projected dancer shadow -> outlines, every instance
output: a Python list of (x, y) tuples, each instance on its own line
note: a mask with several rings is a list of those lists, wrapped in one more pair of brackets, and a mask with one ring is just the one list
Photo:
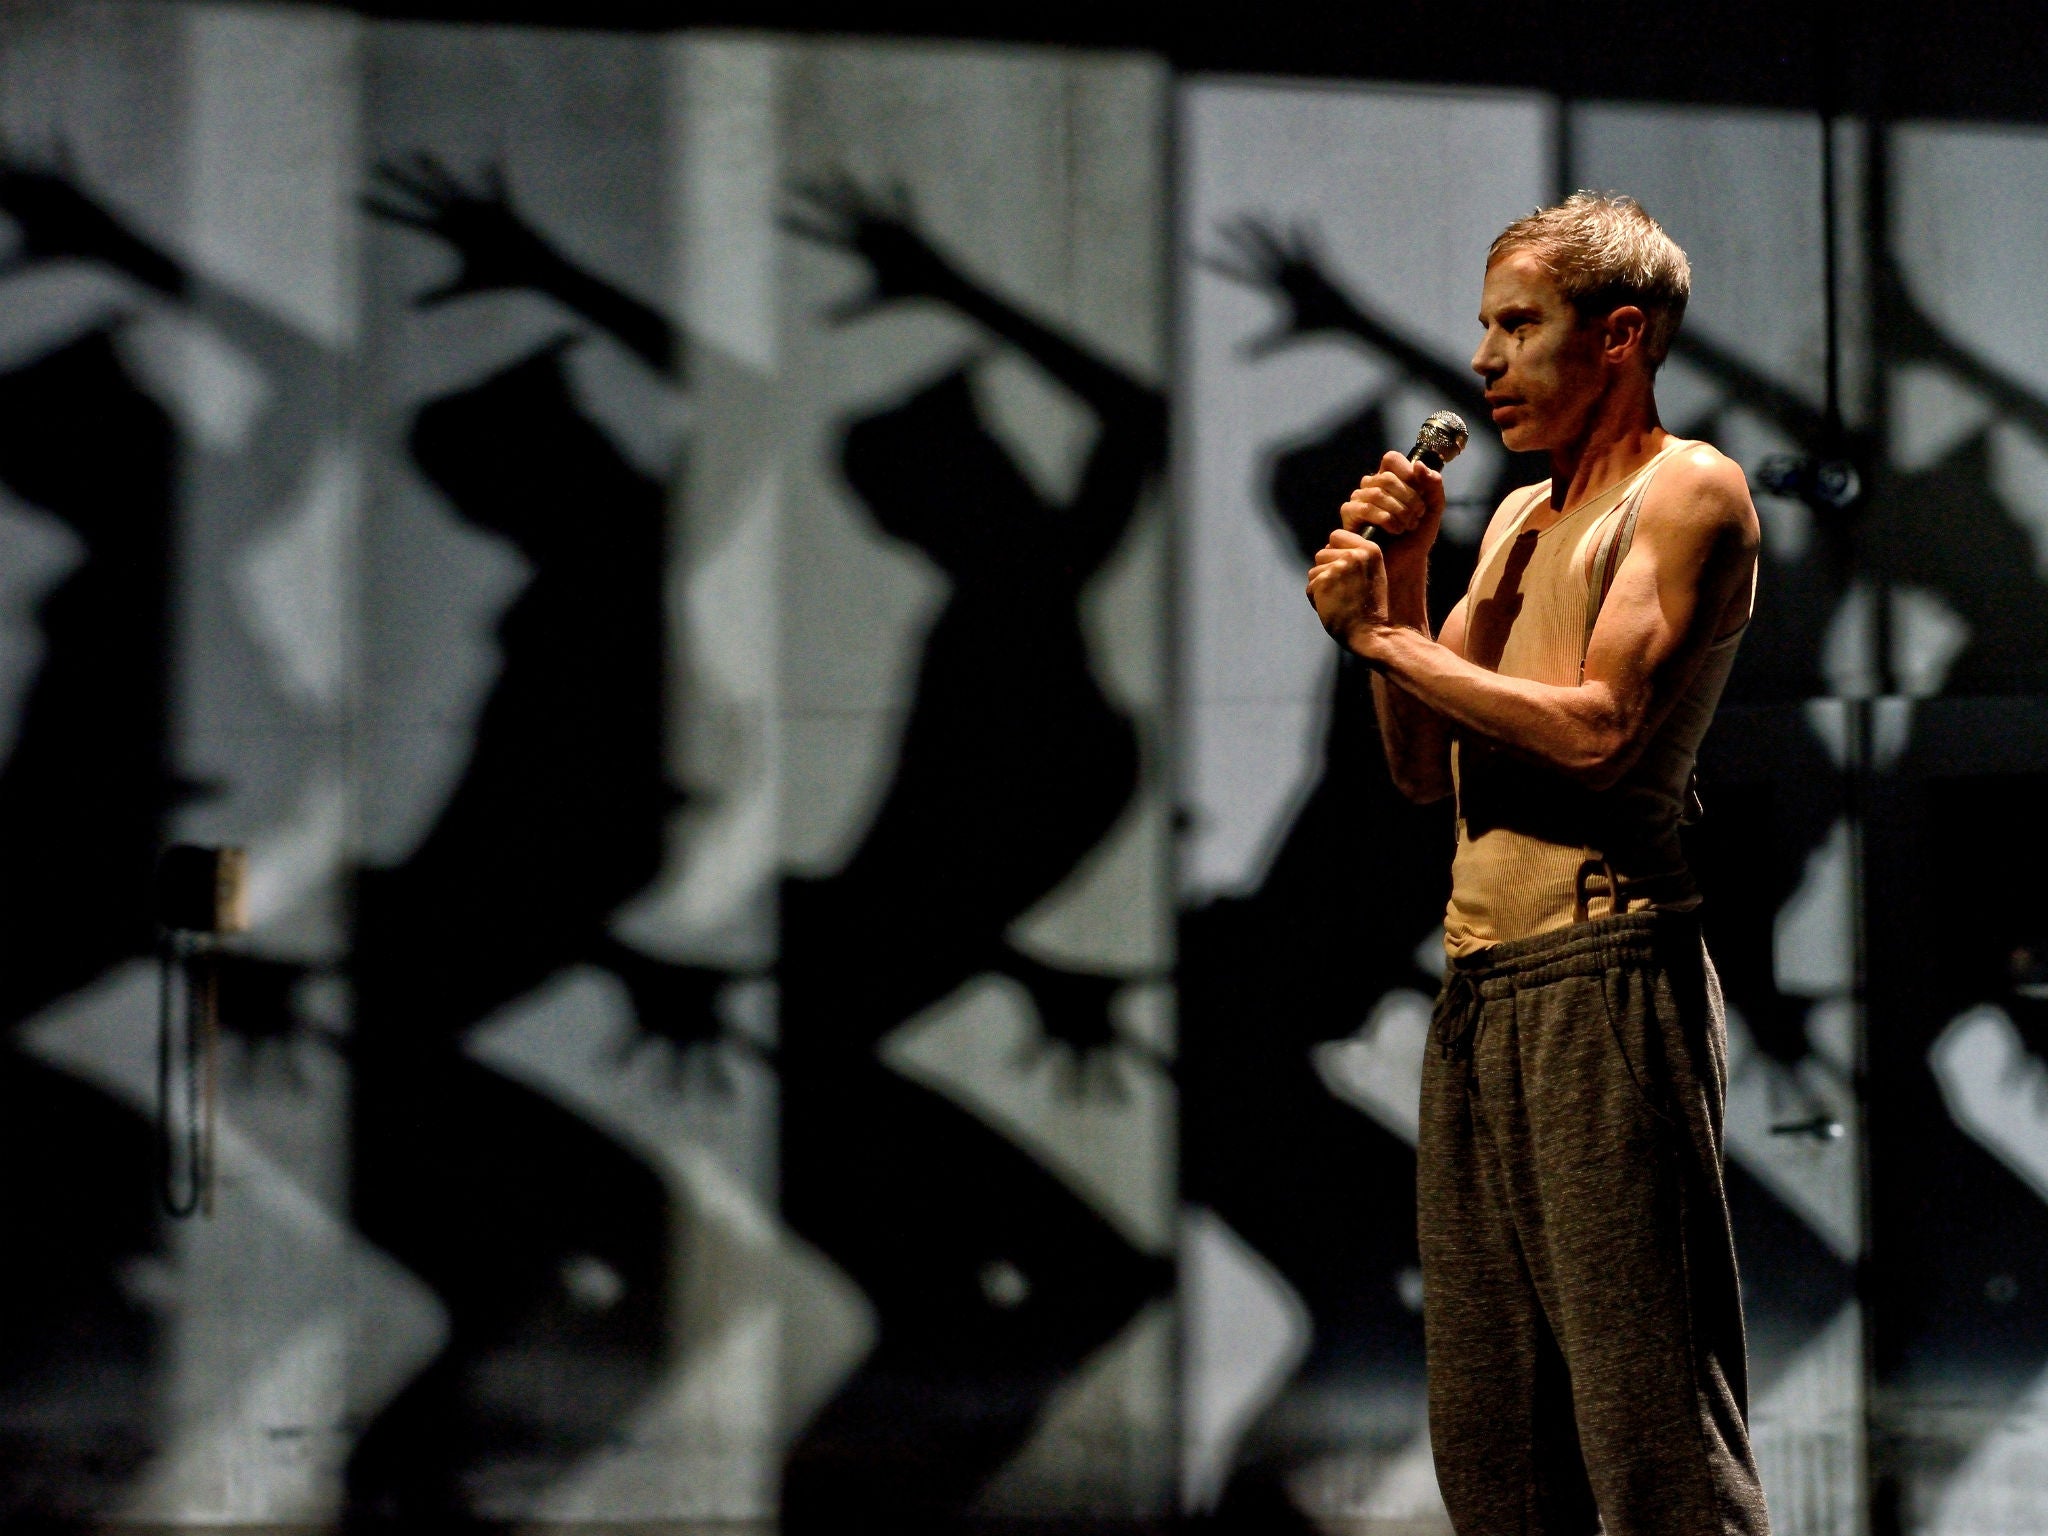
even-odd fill
[[(1317, 1066), (1316, 1048), (1357, 1033), (1378, 999), (1401, 988), (1419, 1000), (1436, 988), (1415, 953), (1442, 919), (1452, 825), (1447, 804), (1416, 808), (1398, 794), (1385, 771), (1366, 670), (1340, 661), (1329, 705), (1322, 769), (1253, 896), (1218, 899), (1183, 915), (1180, 946), (1184, 1186), (1188, 1198), (1212, 1209), (1285, 1277), (1311, 1316), (1310, 1350), (1294, 1381), (1250, 1431), (1215, 1518), (1224, 1529), (1310, 1531), (1280, 1483), (1302, 1456), (1302, 1410), (1333, 1389), (1419, 1399), (1423, 1348), (1411, 1277), (1416, 1270), (1413, 1149), (1399, 1132), (1338, 1096)], [(1349, 337), (1394, 360), (1470, 419), (1484, 420), (1478, 384), (1374, 321), (1328, 277), (1311, 240), (1243, 220), (1229, 227), (1216, 270), (1278, 299), (1280, 322), (1251, 346), (1256, 356), (1316, 337)], [(1317, 435), (1275, 449), (1265, 482), (1273, 516), (1305, 569), (1360, 475), (1414, 428), (1370, 401)], [(1442, 538), (1432, 562), (1431, 612), (1441, 617), (1469, 578), (1474, 550)], [(1493, 488), (1454, 486), (1457, 495), (1497, 496), (1525, 472), (1509, 463)], [(1368, 1450), (1390, 1454), (1420, 1427), (1419, 1416)]]
[(843, 184), (807, 194), (790, 220), (796, 233), (855, 253), (871, 272), (872, 291), (837, 318), (912, 299), (942, 302), (1020, 352), (1091, 408), (1100, 429), (1075, 493), (1062, 505), (1037, 493), (981, 419), (963, 367), (847, 428), (841, 465), (880, 531), (926, 552), (949, 576), (953, 590), (927, 634), (894, 777), (862, 844), (838, 875), (785, 886), (783, 963), (784, 1215), (854, 1277), (879, 1313), (876, 1350), (796, 1448), (784, 1481), (785, 1530), (898, 1532), (933, 1528), (960, 1514), (1023, 1441), (1052, 1390), (1168, 1283), (1164, 1265), (1143, 1255), (1046, 1168), (967, 1111), (883, 1066), (876, 1047), (898, 1025), (982, 972), (1005, 972), (1029, 989), (1047, 1034), (1082, 1052), (1109, 1044), (1108, 1000), (1119, 978), (1076, 975), (1029, 960), (1005, 944), (1005, 929), (1066, 878), (1130, 804), (1140, 768), (1133, 725), (1103, 694), (1091, 670), (1077, 606), (1085, 586), (1120, 540), (1164, 454), (1164, 402), (1158, 394), (974, 282), (921, 237), (905, 208), (880, 206)]
[[(422, 407), (409, 439), (420, 472), (464, 519), (515, 544), (534, 573), (499, 625), (503, 670), (481, 712), (469, 765), (425, 840), (400, 867), (362, 872), (357, 906), (354, 1212), (363, 1231), (432, 1285), (447, 1307), (452, 1335), (442, 1355), (369, 1428), (349, 1469), (350, 1511), (360, 1524), (463, 1517), (479, 1498), (519, 1501), (603, 1442), (662, 1370), (669, 1304), (670, 1209), (657, 1173), (588, 1123), (464, 1054), (468, 1029), (572, 965), (603, 966), (625, 982), (644, 1026), (677, 1040), (712, 1038), (718, 975), (650, 961), (609, 937), (609, 918), (657, 876), (667, 818), (680, 799), (665, 778), (662, 711), (665, 486), (635, 470), (578, 408), (564, 372), (565, 335), (490, 377)], [(382, 169), (369, 209), (446, 241), (463, 260), (455, 279), (418, 299), (423, 307), (487, 289), (534, 288), (611, 331), (648, 362), (668, 362), (675, 344), (661, 317), (569, 263), (520, 220), (497, 178), (472, 191), (425, 157)]]
[[(157, 1429), (155, 1317), (124, 1282), (125, 1272), (160, 1245), (150, 1177), (154, 1149), (148, 1123), (123, 1103), (27, 1055), (14, 1036), (23, 1021), (154, 945), (148, 890), (165, 817), (177, 797), (167, 746), (168, 558), (176, 450), (172, 424), (122, 362), (117, 318), (0, 377), (0, 480), (13, 495), (62, 520), (84, 556), (38, 608), (44, 653), (0, 779), (0, 1018), (9, 1032), (0, 1056), (0, 1155), (15, 1172), (0, 1192), (0, 1221), (10, 1252), (0, 1296), (0, 1522), (95, 1516), (149, 1454)], [(112, 269), (170, 296), (183, 287), (180, 271), (61, 177), (0, 162), (0, 208), (14, 224), (18, 243), (10, 271), (74, 260)]]
[[(1256, 894), (1216, 900), (1183, 916), (1181, 954), (1186, 1188), (1270, 1260), (1305, 1302), (1313, 1326), (1305, 1363), (1248, 1434), (1216, 1518), (1225, 1528), (1308, 1529), (1282, 1484), (1306, 1456), (1323, 1450), (1355, 1458), (1368, 1487), (1387, 1456), (1419, 1446), (1422, 1350), (1413, 1196), (1412, 1106), (1454, 830), (1450, 803), (1415, 808), (1394, 790), (1385, 769), (1365, 671), (1341, 658), (1330, 701), (1321, 774), (1279, 843)], [(1334, 279), (1312, 233), (1242, 218), (1227, 225), (1211, 269), (1274, 297), (1280, 322), (1248, 347), (1254, 357), (1312, 338), (1347, 338), (1388, 360), (1455, 409), (1484, 421), (1484, 397), (1474, 375), (1444, 363), (1375, 318)], [(1316, 436), (1275, 450), (1267, 486), (1273, 509), (1305, 567), (1361, 473), (1414, 429), (1371, 402)], [(1846, 1293), (1846, 1280), (1817, 1239), (1737, 1170), (1730, 1183), (1748, 1233), (1767, 1229), (1760, 1247), (1796, 1251), (1796, 1271), (1820, 1273), (1819, 1297), (1793, 1286), (1805, 1334), (1824, 1323)], [(1443, 536), (1432, 553), (1430, 611), (1439, 621), (1464, 591), (1478, 548)], [(1362, 1394), (1383, 1405), (1376, 1443), (1360, 1445), (1318, 1405)], [(1548, 466), (1533, 456), (1504, 462), (1489, 486), (1453, 486), (1490, 509), (1513, 487), (1544, 477)]]

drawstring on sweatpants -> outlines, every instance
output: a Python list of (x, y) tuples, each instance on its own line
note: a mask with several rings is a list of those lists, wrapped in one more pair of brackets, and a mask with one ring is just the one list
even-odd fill
[(1477, 986), (1469, 976), (1453, 965), (1446, 978), (1446, 988), (1439, 1012), (1439, 1047), (1445, 1061), (1470, 1060), (1475, 1046), (1481, 999)]

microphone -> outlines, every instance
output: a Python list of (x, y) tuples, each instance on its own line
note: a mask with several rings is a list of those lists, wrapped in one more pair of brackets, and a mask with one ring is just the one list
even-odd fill
[[(1469, 432), (1464, 419), (1450, 410), (1440, 410), (1430, 414), (1418, 429), (1415, 443), (1408, 456), (1412, 462), (1419, 462), (1440, 473), (1449, 462), (1457, 457), (1467, 445)], [(1363, 536), (1377, 543), (1385, 537), (1383, 530), (1373, 527), (1366, 529)]]
[(1459, 455), (1467, 445), (1469, 434), (1465, 421), (1457, 414), (1448, 410), (1439, 410), (1429, 415), (1421, 425), (1408, 457), (1438, 472)]

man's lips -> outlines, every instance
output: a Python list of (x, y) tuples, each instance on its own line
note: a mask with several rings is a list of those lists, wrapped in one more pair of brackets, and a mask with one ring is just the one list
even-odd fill
[(1497, 423), (1504, 412), (1524, 404), (1518, 397), (1494, 397), (1489, 396), (1486, 400), (1492, 415)]

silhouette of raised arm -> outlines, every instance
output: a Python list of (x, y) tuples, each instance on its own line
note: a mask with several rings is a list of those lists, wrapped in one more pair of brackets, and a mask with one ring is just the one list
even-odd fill
[(1453, 366), (1368, 311), (1330, 275), (1332, 265), (1312, 227), (1298, 224), (1284, 231), (1268, 220), (1246, 214), (1224, 223), (1220, 231), (1226, 249), (1200, 258), (1202, 265), (1219, 275), (1271, 294), (1283, 305), (1280, 321), (1272, 330), (1246, 344), (1247, 353), (1260, 358), (1286, 346), (1315, 337), (1349, 337), (1382, 354), (1415, 379), (1442, 393), (1454, 405), (1484, 416), (1483, 388), (1463, 365)]
[[(103, 265), (203, 322), (265, 370), (273, 384), (266, 419), (275, 425), (300, 411), (322, 409), (338, 369), (345, 375), (353, 362), (297, 317), (162, 248), (91, 191), (60, 145), (51, 164), (38, 164), (0, 150), (0, 215), (13, 226), (16, 241), (0, 258), (0, 279), (53, 263), (73, 260)], [(296, 459), (291, 444), (305, 440), (296, 426), (271, 435), (271, 452), (255, 454), (248, 473), (264, 474), (273, 463)]]
[(1245, 345), (1249, 355), (1260, 358), (1308, 336), (1337, 334), (1372, 341), (1377, 328), (1357, 304), (1328, 274), (1329, 263), (1314, 228), (1299, 223), (1285, 230), (1253, 215), (1240, 215), (1221, 226), (1224, 252), (1200, 257), (1201, 265), (1217, 274), (1271, 294), (1282, 302), (1282, 315), (1273, 329)]
[(57, 168), (40, 167), (0, 154), (0, 210), (16, 228), (17, 247), (0, 261), (0, 276), (61, 260), (95, 261), (110, 266), (169, 298), (184, 297), (190, 280), (181, 264), (130, 228), (76, 185), (73, 170), (60, 152)]
[(426, 309), (470, 294), (525, 288), (547, 294), (603, 329), (659, 371), (679, 374), (682, 363), (680, 334), (660, 312), (586, 270), (550, 243), (516, 208), (501, 169), (488, 167), (474, 187), (457, 177), (431, 153), (420, 152), (378, 164), (371, 189), (360, 199), (365, 209), (379, 218), (433, 235), (448, 244), (460, 258), (456, 273), (446, 282), (419, 295), (414, 302)]
[(832, 317), (841, 322), (866, 316), (887, 304), (919, 299), (941, 302), (1018, 348), (1094, 409), (1106, 430), (1140, 425), (1156, 436), (1163, 453), (1164, 398), (1123, 369), (1029, 315), (974, 280), (921, 233), (907, 193), (899, 185), (884, 199), (841, 177), (796, 188), (782, 222), (789, 231), (805, 239), (851, 253), (867, 264), (872, 278), (869, 289), (836, 307)]

